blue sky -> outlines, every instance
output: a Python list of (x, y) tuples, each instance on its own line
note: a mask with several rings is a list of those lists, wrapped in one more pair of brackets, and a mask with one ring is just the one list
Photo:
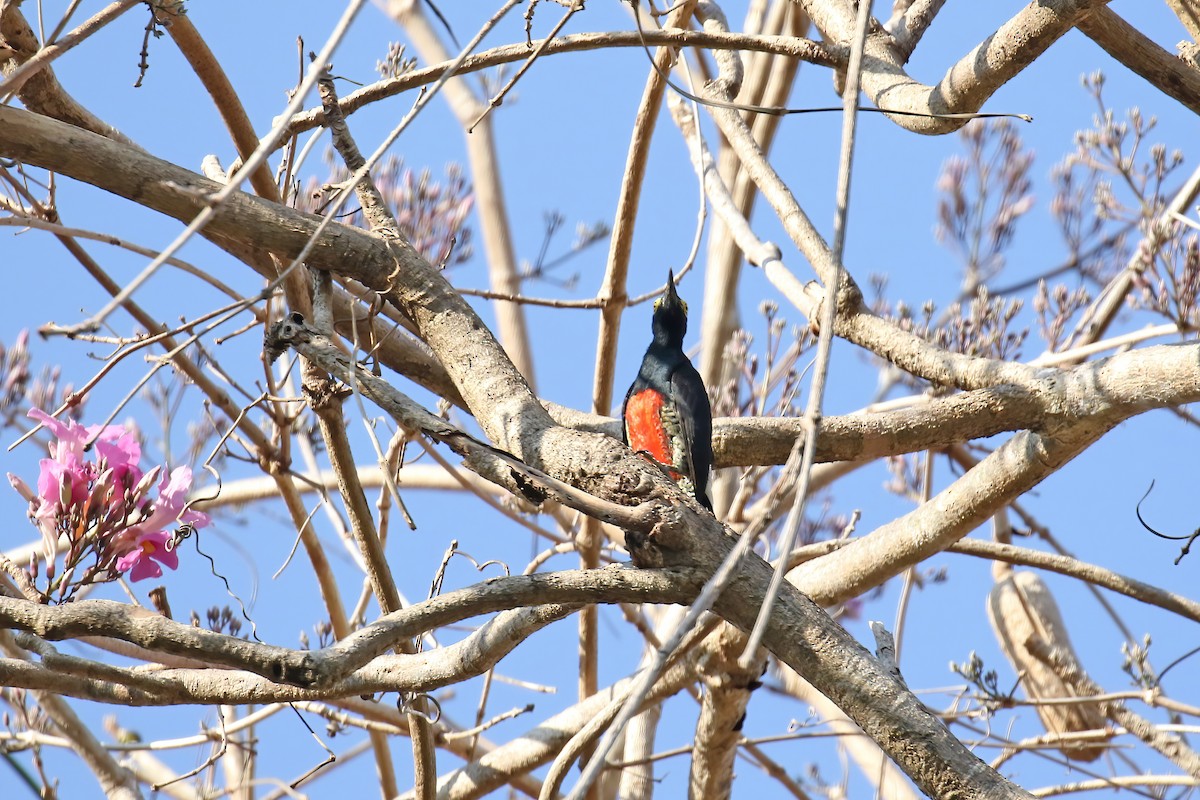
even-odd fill
[[(494, 115), (517, 255), (532, 260), (541, 246), (543, 213), (559, 210), (569, 225), (612, 219), (630, 127), (648, 67), (644, 52), (628, 49), (556, 56), (536, 66)], [(1132, 508), (1152, 479), (1158, 482), (1147, 516), (1159, 529), (1184, 533), (1195, 526), (1188, 426), (1167, 412), (1153, 412), (1123, 424), (1022, 501), (1079, 557), (1186, 594), (1193, 591), (1192, 561), (1174, 567), (1175, 546), (1148, 537), (1136, 525)], [(871, 271), (889, 274), (891, 297), (946, 304), (959, 290), (955, 256), (934, 241), (937, 175), (944, 158), (963, 152), (957, 136), (918, 137), (873, 114), (861, 120), (845, 263), (863, 284)], [(990, 101), (985, 110), (1030, 114), (1035, 121), (1018, 129), (1037, 155), (1033, 170), (1038, 205), (1021, 227), (1008, 258), (1011, 281), (1058, 263), (1065, 251), (1048, 217), (1050, 169), (1072, 148), (1072, 134), (1092, 121), (1094, 102), (1080, 86), (1080, 75), (1101, 68), (1109, 78), (1104, 97), (1118, 114), (1135, 105), (1160, 119), (1152, 140), (1183, 148), (1195, 139), (1195, 118), (1073, 31)], [(208, 153), (230, 164), (233, 151), (218, 117), (169, 39), (151, 40), (150, 70), (141, 89), (133, 89), (144, 18), (136, 10), (54, 65), (61, 82), (91, 109), (158, 156), (195, 170)], [(342, 5), (261, 0), (253, 9), (226, 0), (192, 5), (190, 14), (230, 74), (258, 130), (266, 131), (297, 78), (297, 35), (307, 50), (320, 48)], [(299, 560), (273, 580), (292, 543), (281, 508), (263, 507), (221, 516), (203, 540), (271, 643), (290, 645), (322, 615), (307, 569)], [(911, 688), (961, 684), (945, 666), (975, 650), (1012, 682), (983, 617), (989, 566), (964, 556), (942, 555), (926, 566), (947, 568), (946, 580), (914, 594), (901, 664)], [(443, 494), (415, 493), (407, 498), (420, 529), (395, 532), (388, 548), (402, 590), (420, 599), (450, 538), (479, 560), (501, 558), (518, 570), (531, 553), (528, 533), (498, 523), (478, 501)], [(0, 259), (11, 285), (0, 302), (0, 341), (10, 343), (21, 328), (78, 321), (106, 300), (47, 234), (0, 229)], [(634, 247), (631, 294), (662, 284), (665, 268), (680, 263), (691, 245), (697, 208), (696, 185), (680, 136), (664, 114), (658, 127)], [(543, 396), (583, 409), (590, 403), (597, 320), (595, 311), (528, 310)], [(834, 114), (786, 118), (777, 139), (774, 161), (822, 232), (830, 232), (840, 119)], [(570, 703), (576, 668), (574, 620), (541, 632), (500, 666), (508, 676), (566, 687), (567, 695), (545, 696), (498, 684), (490, 710), (535, 702), (537, 720)], [(177, 235), (179, 224), (63, 179), (57, 196), (64, 221), (161, 249)], [(910, 65), (913, 76), (932, 84), (954, 60), (1021, 7), (1021, 3), (948, 3)], [(1070, 622), (1082, 660), (1107, 689), (1127, 688), (1120, 667), (1120, 635), (1079, 583), (1047, 576)], [(429, 166), (437, 176), (448, 161), (463, 159), (463, 134), (442, 102), (433, 102), (394, 148), (412, 168)], [(369, 5), (334, 58), (334, 74), (363, 83), (375, 80), (375, 63), (401, 32)], [(872, 464), (833, 490), (833, 512), (862, 511), (861, 534), (907, 511), (908, 503), (881, 490), (887, 470)], [(323, 758), (299, 723), (284, 713), (265, 727), (262, 775), (298, 775)], [(1193, 627), (1120, 597), (1113, 601), (1135, 634), (1152, 633), (1159, 667), (1196, 644)], [(202, 313), (219, 304), (217, 295), (174, 273), (162, 272), (138, 298), (165, 319)], [(845, 414), (872, 400), (875, 375), (854, 347), (838, 346), (826, 411)], [(230, 602), (203, 561), (188, 557), (169, 585), (176, 614)], [(641, 641), (608, 610), (601, 631), (605, 683), (629, 673), (641, 654)], [(93, 720), (114, 711), (146, 738), (194, 733), (196, 714), (84, 707)], [(1169, 49), (1186, 34), (1163, 4), (1119, 0), (1111, 5)], [(33, 344), (37, 363), (59, 363), (77, 385), (97, 369), (96, 348), (54, 339)], [(413, 93), (352, 115), (349, 123), (366, 151), (409, 109)], [(617, 393), (631, 380), (650, 328), (647, 306), (628, 311), (622, 328)], [(250, 272), (203, 242), (188, 244), (182, 256), (247, 292), (258, 288)], [(604, 272), (603, 244), (570, 262), (580, 281), (574, 292), (539, 284), (531, 294), (577, 298), (593, 294)], [(769, 736), (808, 711), (762, 696), (752, 705), (746, 734)], [(146, 366), (129, 361), (102, 385), (89, 403), (89, 423), (106, 414)], [(792, 768), (820, 759), (826, 780), (838, 780), (836, 762), (814, 744), (768, 744), (768, 753)], [(628, 13), (612, 1), (591, 3), (566, 32), (628, 27)], [(804, 65), (791, 105), (833, 104), (828, 71)], [(669, 703), (661, 748), (688, 742), (695, 706), (685, 695)], [(780, 243), (791, 270), (808, 280), (807, 267), (760, 202), (754, 223), (761, 236)], [(223, 362), (255, 377), (258, 339), (255, 332), (218, 349)], [(0, 547), (34, 538), (16, 497), (0, 492), (0, 508), (9, 520)], [(865, 619), (894, 620), (898, 581), (891, 582), (850, 629), (869, 644)], [(748, 269), (740, 291), (744, 317), (755, 324), (758, 301), (775, 294), (760, 274)], [(89, 244), (113, 275), (135, 275), (145, 260), (117, 249)], [(29, 445), (0, 455), (0, 469), (34, 478), (41, 451)], [(1029, 759), (1010, 763), (1015, 779), (1030, 787), (1057, 781), (1060, 772)], [(375, 770), (362, 759), (333, 773), (342, 792), (371, 786)], [(321, 517), (322, 534), (342, 573), (348, 602), (358, 593), (353, 567)], [(688, 770), (684, 758), (664, 762), (660, 797), (679, 796)], [(458, 287), (484, 287), (487, 273), (477, 246), (475, 258), (450, 274)], [(470, 682), (446, 708), (459, 723), (472, 715), (478, 682)], [(461, 40), (472, 32), (477, 8), (443, 5)], [(522, 40), (522, 20), (515, 13), (484, 45)], [(446, 587), (466, 585), (478, 579), (466, 562), (455, 561)], [(736, 796), (767, 783), (743, 763)], [(558, 7), (543, 3), (535, 20), (535, 36), (557, 19)], [(493, 738), (504, 741), (530, 725), (527, 716), (495, 729)], [(64, 780), (87, 796), (90, 778), (64, 765)], [(1025, 710), (1014, 724), (1019, 736), (1038, 731), (1036, 716)], [(692, 278), (680, 290), (699, 309), (700, 282)], [(190, 768), (195, 751), (165, 756), (177, 769)], [(409, 756), (406, 741), (396, 740), (396, 761), (403, 777)], [(310, 785), (311, 796), (326, 796), (336, 781), (319, 779)], [(307, 173), (324, 177), (323, 161), (313, 157)], [(725, 8), (736, 26), (744, 10), (739, 3)], [(948, 703), (943, 694), (922, 695), (935, 708)], [(117, 314), (114, 327), (127, 334), (132, 323)], [(161, 446), (150, 426), (148, 458)], [(939, 461), (938, 489), (952, 478)], [(1196, 669), (1177, 670), (1178, 685)], [(1031, 339), (1025, 357), (1041, 351)], [(569, 556), (551, 566), (572, 568)], [(355, 733), (332, 742), (344, 748)]]

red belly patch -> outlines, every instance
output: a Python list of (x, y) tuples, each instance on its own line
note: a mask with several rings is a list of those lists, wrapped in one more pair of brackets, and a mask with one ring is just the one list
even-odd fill
[(652, 389), (645, 389), (629, 397), (625, 410), (625, 421), (628, 441), (632, 450), (645, 452), (661, 464), (668, 467), (673, 465), (673, 450), (663, 422), (663, 408), (666, 402), (662, 394)]

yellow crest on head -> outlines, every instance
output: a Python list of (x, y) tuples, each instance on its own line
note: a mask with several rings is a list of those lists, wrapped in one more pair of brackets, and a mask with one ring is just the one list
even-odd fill
[[(660, 297), (655, 300), (653, 305), (653, 309), (656, 313), (660, 309), (666, 298), (665, 295), (664, 297)], [(680, 297), (680, 303), (683, 309), (685, 316), (688, 314), (688, 303)]]

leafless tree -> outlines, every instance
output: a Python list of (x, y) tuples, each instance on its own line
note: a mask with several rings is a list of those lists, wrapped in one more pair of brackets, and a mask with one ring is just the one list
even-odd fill
[[(315, 770), (268, 776), (259, 768), (273, 744), (257, 732), (279, 713), (326, 720), (328, 734), (362, 728), (382, 797), (652, 797), (660, 720), (667, 699), (692, 692), (689, 796), (729, 798), (739, 756), (784, 796), (838, 795), (836, 760), (802, 775), (803, 756), (782, 761), (742, 730), (768, 691), (810, 708), (880, 797), (1030, 797), (1008, 774), (1013, 760), (1049, 757), (1062, 779), (1037, 795), (1122, 786), (1147, 794), (1200, 784), (1200, 758), (1187, 742), (1200, 707), (1170, 695), (1132, 632), (1126, 668), (1141, 688), (1127, 693), (1098, 685), (1068, 638), (1088, 635), (1067, 622), (1042, 575), (1053, 572), (1199, 622), (1198, 602), (1121, 574), (1121, 562), (1090, 564), (1070, 555), (1023, 497), (1123, 423), (1155, 408), (1195, 421), (1183, 406), (1200, 399), (1200, 256), (1192, 211), (1200, 175), (1181, 176), (1182, 156), (1152, 141), (1150, 118), (1108, 110), (1099, 74), (1087, 80), (1098, 114), (1057, 170), (1053, 212), (1070, 257), (1031, 280), (1007, 281), (1006, 259), (1017, 226), (1031, 214), (1030, 159), (1015, 121), (981, 119), (987, 99), (1019, 75), (1048, 70), (1042, 55), (1075, 28), (1186, 111), (1200, 110), (1194, 42), (1172, 54), (1100, 0), (1039, 0), (1015, 12), (980, 44), (965, 41), (937, 84), (920, 83), (907, 69), (944, 0), (895, 0), (886, 21), (844, 0), (754, 0), (738, 32), (712, 0), (684, 0), (665, 10), (634, 2), (626, 28), (573, 34), (597, 12), (571, 0), (480, 8), (467, 42), (431, 2), (376, 0), (408, 44), (380, 54), (380, 79), (339, 97), (330, 56), (364, 3), (351, 1), (325, 43), (306, 56), (287, 109), (264, 135), (238, 96), (254, 75), (227, 74), (215, 52), (224, 26), (203, 31), (179, 0), (117, 0), (80, 23), (72, 2), (57, 24), (17, 2), (0, 2), (2, 224), (64, 251), (106, 298), (87, 319), (55, 325), (38, 306), (5, 305), (7, 321), (41, 317), (43, 335), (107, 353), (93, 375), (34, 374), (27, 337), (14, 335), (0, 360), (3, 424), (29, 439), (8, 463), (43, 535), (33, 546), (23, 519), (7, 519), (0, 582), (0, 697), (7, 706), (0, 744), (33, 793), (57, 794), (44, 752), (69, 745), (109, 797), (215, 797), (292, 796)], [(715, 406), (714, 517), (642, 455), (622, 446), (615, 393), (629, 372), (616, 356), (621, 325), (644, 326), (649, 313), (629, 288), (635, 229), (649, 225), (641, 201), (654, 142), (666, 140), (687, 153), (712, 218), (680, 272), (699, 295), (700, 366)], [(543, 253), (530, 264), (518, 260), (497, 138), (501, 104), (525, 75), (572, 67), (563, 53), (650, 54), (615, 209), (560, 249), (561, 215), (548, 216)], [(857, 106), (882, 111), (893, 136), (946, 135), (937, 235), (962, 263), (959, 298), (948, 306), (889, 297), (887, 283), (842, 263)], [(284, 511), (326, 612), (316, 642), (263, 641), (236, 585), (204, 619), (174, 620), (166, 591), (153, 591), (154, 607), (86, 596), (152, 556), (224, 575), (184, 546), (212, 519), (271, 503)], [(917, 699), (902, 675), (892, 634), (880, 626), (872, 654), (838, 624), (892, 578), (911, 588), (932, 558), (951, 551), (992, 562), (987, 614), (1008, 666), (969, 658), (954, 668), (967, 682), (947, 708)], [(135, 141), (55, 75), (60, 62), (111, 59), (103, 30), (145, 16), (139, 80), (151, 79), (169, 39), (205, 88), (239, 156), (234, 164), (179, 165), (160, 157), (167, 142)], [(400, 580), (384, 549), (408, 515), (403, 499), (427, 490), (480, 496), (507, 531), (532, 532), (540, 550), (528, 565), (453, 590), (442, 585), (453, 544), (435, 576)], [(800, 70), (827, 72), (844, 119), (837, 223), (823, 236), (771, 154)], [(494, 710), (487, 698), (496, 665), (538, 631), (571, 618), (579, 628), (577, 701), (548, 719)], [(533, 339), (556, 334), (530, 324), (530, 306), (598, 311), (595, 362), (590, 409), (567, 408), (541, 398)], [(156, 252), (124, 235), (76, 227), (58, 189), (78, 183), (102, 189), (105, 206), (145, 209), (185, 223), (172, 245)], [(427, 106), (445, 101), (465, 135), (465, 163), (441, 177), (386, 156), (391, 143)], [(217, 707), (220, 725), (188, 739), (138, 742), (118, 716), (103, 733), (85, 723), (80, 700), (121, 707)], [(813, 497), (880, 459), (893, 467), (892, 489), (916, 507), (866, 531)], [(847, 416), (822, 415), (822, 392), (835, 339), (870, 353), (881, 401)], [(121, 472), (114, 460), (133, 438), (110, 423), (137, 394), (167, 440), (188, 414), (187, 447), (156, 470)], [(599, 606), (613, 606), (644, 651), (639, 669), (603, 686)], [(416, 98), (390, 134), (359, 149), (355, 113), (406, 93)], [(555, 267), (606, 240), (609, 250), (599, 283), (558, 279)], [(474, 722), (452, 722), (439, 694), (485, 675)], [(770, 281), (758, 343), (738, 313), (750, 272)], [(331, 136), (329, 180), (301, 182), (318, 130)], [(97, 241), (138, 255), (147, 265), (135, 278), (118, 277)], [(491, 286), (468, 292), (454, 270), (479, 250)], [(1045, 732), (1010, 738), (1007, 719), (1033, 706)], [(134, 363), (143, 377), (113, 411), (93, 398), (114, 391)], [(189, 773), (168, 766), (154, 753), (173, 746), (203, 753)], [(220, 252), (243, 272), (220, 279), (190, 254)], [(41, 473), (78, 477), (32, 488), (39, 444), (55, 447)], [(326, 550), (339, 539), (353, 555), (356, 577), (345, 580)], [(1190, 37), (1200, 32), (1194, 2), (1167, 0)], [(184, 464), (207, 482), (183, 506)], [(546, 562), (573, 553), (580, 568), (548, 572)], [(522, 30), (509, 44), (483, 47), (482, 37)], [(354, 770), (353, 749), (321, 771)], [(975, 754), (978, 744), (1002, 747), (990, 764)], [(1015, 531), (1037, 537), (1038, 548), (1013, 545)], [(955, 476), (934, 487), (935, 459)], [(1020, 353), (1034, 339), (1046, 350), (1031, 361)], [(169, 512), (164, 539), (146, 535)], [(181, 291), (151, 290), (170, 278)]]

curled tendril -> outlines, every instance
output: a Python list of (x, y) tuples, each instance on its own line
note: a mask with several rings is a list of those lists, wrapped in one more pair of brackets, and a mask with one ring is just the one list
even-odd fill
[(1162, 539), (1176, 541), (1186, 541), (1179, 555), (1173, 562), (1177, 565), (1181, 562), (1182, 558), (1187, 555), (1193, 542), (1200, 537), (1200, 527), (1188, 535), (1170, 535), (1162, 533), (1154, 529), (1145, 521), (1140, 512), (1140, 507), (1154, 488), (1155, 483), (1152, 479), (1151, 484), (1135, 508), (1135, 512), (1140, 523), (1147, 531)]
[(257, 633), (257, 626), (254, 620), (250, 616), (244, 603), (240, 597), (233, 589), (228, 579), (221, 573), (217, 569), (215, 560), (207, 553), (202, 550), (199, 543), (199, 533), (192, 523), (182, 523), (175, 531), (173, 536), (165, 543), (168, 551), (175, 549), (185, 540), (195, 535), (195, 551), (209, 562), (211, 574), (222, 581), (228, 596), (232, 598), (237, 604), (243, 617), (251, 625), (251, 634), (256, 641), (263, 643)]
[[(440, 704), (433, 696), (425, 693), (410, 695), (402, 695), (397, 705), (399, 711), (404, 714), (422, 717), (431, 725), (437, 724), (441, 720), (442, 712)], [(420, 707), (422, 701), (430, 706), (433, 710), (432, 714)]]

